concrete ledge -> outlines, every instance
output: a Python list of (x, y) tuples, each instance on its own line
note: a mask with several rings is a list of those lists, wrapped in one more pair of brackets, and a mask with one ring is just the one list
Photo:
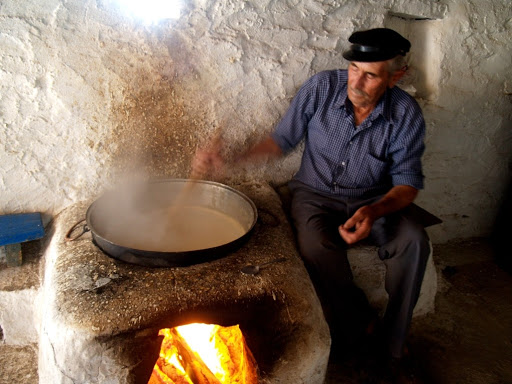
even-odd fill
[(37, 309), (37, 305), (40, 295), (40, 289), (23, 289), (25, 290), (7, 291), (0, 291), (0, 324), (2, 331), (4, 344), (22, 346), (37, 343), (39, 336), (39, 313)]
[(1, 334), (0, 343), (8, 345), (18, 346), (31, 345), (38, 342), (39, 334), (39, 320), (38, 301), (40, 297), (41, 285), (40, 271), (41, 253), (41, 248), (43, 241), (37, 240), (21, 244), (24, 255), (24, 260), (22, 265), (13, 267), (8, 267), (2, 255), (0, 255), (0, 322)]
[[(355, 282), (366, 294), (371, 305), (383, 315), (387, 304), (388, 297), (384, 284), (386, 268), (384, 263), (378, 258), (377, 251), (378, 247), (363, 245), (357, 245), (349, 249), (347, 254), (353, 273)], [(413, 313), (413, 317), (427, 314), (435, 310), (435, 299), (437, 291), (437, 274), (432, 255), (432, 245), (431, 252), (428, 260), (419, 298)]]

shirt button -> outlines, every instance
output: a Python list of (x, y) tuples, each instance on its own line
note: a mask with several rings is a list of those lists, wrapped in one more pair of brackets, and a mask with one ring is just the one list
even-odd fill
[(346, 163), (344, 161), (340, 164), (343, 166), (345, 166)]
[(350, 145), (354, 142), (351, 141), (349, 141), (349, 145)]

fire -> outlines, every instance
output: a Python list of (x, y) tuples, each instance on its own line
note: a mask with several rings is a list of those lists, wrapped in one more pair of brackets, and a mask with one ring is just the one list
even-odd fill
[(257, 384), (257, 367), (253, 356), (246, 344), (242, 333), (238, 325), (227, 327), (216, 325), (195, 323), (170, 329), (161, 329), (159, 335), (164, 336), (159, 356), (148, 384), (234, 384)]

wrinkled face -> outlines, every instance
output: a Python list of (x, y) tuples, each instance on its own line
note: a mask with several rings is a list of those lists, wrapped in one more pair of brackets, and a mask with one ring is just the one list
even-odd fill
[(390, 88), (394, 86), (400, 77), (396, 74), (392, 75), (389, 71), (389, 61), (381, 61), (379, 62), (350, 62), (348, 70), (348, 97), (355, 107), (363, 108), (374, 107), (376, 106), (380, 98), (384, 93), (388, 87)]

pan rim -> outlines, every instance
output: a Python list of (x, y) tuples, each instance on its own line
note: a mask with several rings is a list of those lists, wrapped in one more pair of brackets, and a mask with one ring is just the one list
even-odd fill
[(232, 243), (239, 243), (248, 237), (254, 228), (258, 220), (258, 211), (254, 202), (246, 195), (242, 192), (228, 185), (215, 181), (194, 179), (174, 178), (169, 178), (165, 179), (156, 179), (150, 180), (140, 183), (146, 185), (165, 183), (195, 183), (214, 186), (234, 194), (246, 202), (250, 208), (252, 215), (252, 219), (249, 226), (242, 235), (229, 242), (211, 247), (194, 249), (185, 251), (146, 250), (138, 248), (134, 248), (124, 245), (116, 243), (101, 234), (95, 229), (92, 218), (95, 209), (101, 200), (108, 194), (117, 192), (119, 188), (114, 188), (103, 193), (95, 200), (91, 203), (86, 212), (86, 222), (92, 234), (97, 246), (101, 248), (106, 253), (114, 257), (111, 252), (106, 251), (98, 242), (98, 239), (112, 247), (118, 247), (124, 251), (129, 253), (142, 254), (146, 257), (156, 257), (185, 255), (212, 252), (217, 252), (225, 248), (229, 248)]

